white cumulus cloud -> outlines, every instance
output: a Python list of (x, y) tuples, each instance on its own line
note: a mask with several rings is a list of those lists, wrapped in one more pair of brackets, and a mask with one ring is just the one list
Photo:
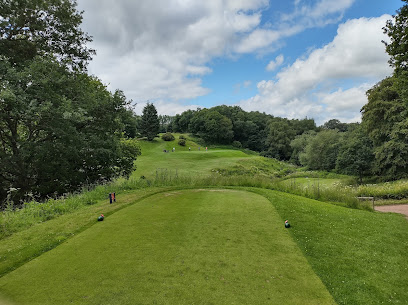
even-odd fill
[(281, 66), (284, 61), (284, 56), (282, 53), (275, 58), (275, 60), (270, 61), (266, 68), (267, 71), (273, 71), (279, 67), (280, 66)]
[(264, 80), (258, 83), (258, 95), (240, 103), (243, 109), (264, 111), (276, 115), (295, 118), (314, 117), (319, 124), (337, 115), (339, 119), (346, 121), (356, 120), (360, 117), (359, 110), (366, 102), (365, 91), (384, 77), (391, 74), (392, 70), (387, 63), (388, 57), (381, 41), (387, 38), (381, 29), (385, 23), (392, 16), (384, 15), (377, 18), (363, 18), (350, 20), (342, 24), (338, 28), (337, 34), (333, 41), (321, 48), (313, 50), (307, 57), (297, 59), (294, 63), (280, 71), (276, 76), (276, 80)]

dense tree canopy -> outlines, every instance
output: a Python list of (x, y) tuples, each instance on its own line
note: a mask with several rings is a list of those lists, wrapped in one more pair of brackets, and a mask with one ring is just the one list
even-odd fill
[(338, 172), (345, 174), (358, 176), (361, 184), (364, 176), (371, 175), (372, 166), (374, 159), (373, 143), (366, 133), (364, 128), (359, 125), (345, 135), (340, 146), (339, 153), (336, 162), (336, 168)]
[(301, 160), (302, 164), (310, 169), (317, 170), (327, 170), (325, 171), (333, 170), (335, 167), (340, 145), (342, 135), (336, 130), (323, 130), (315, 135), (316, 136), (311, 137), (305, 148), (304, 154), (302, 156)]
[(393, 180), (405, 177), (408, 177), (408, 35), (408, 5), (404, 4), (397, 12), (397, 15), (391, 20), (387, 21), (386, 25), (383, 29), (390, 39), (389, 43), (385, 42), (387, 52), (390, 56), (389, 62), (394, 69), (394, 73), (392, 77), (388, 77), (383, 80), (367, 91), (368, 103), (361, 109), (363, 126), (370, 138), (373, 142), (375, 158), (373, 165), (373, 171), (377, 174), (388, 180)]
[(336, 129), (341, 132), (343, 132), (347, 131), (348, 124), (340, 122), (338, 119), (332, 119), (324, 123), (322, 127), (325, 129)]
[[(386, 46), (386, 50), (390, 57), (389, 63), (394, 67), (397, 73), (408, 69), (408, 27), (408, 5), (404, 4), (397, 12), (398, 15), (394, 16), (394, 20), (388, 20), (384, 28), (384, 33), (388, 35), (390, 39), (390, 43), (384, 42)], [(407, 0), (403, 0), (401, 1), (408, 2)]]
[(290, 145), (292, 149), (292, 153), (290, 161), (295, 164), (298, 165), (306, 164), (307, 162), (305, 158), (305, 150), (307, 145), (316, 134), (316, 131), (313, 130), (309, 130), (300, 135), (296, 136), (291, 142)]
[(98, 79), (85, 73), (85, 67), (93, 52), (85, 46), (92, 39), (79, 28), (83, 16), (76, 9), (76, 0), (37, 0), (33, 1), (5, 0), (0, 3), (0, 161), (2, 168), (0, 175), (0, 198), (2, 202), (7, 196), (16, 203), (27, 198), (42, 198), (52, 195), (63, 194), (77, 189), (82, 186), (108, 180), (121, 175), (128, 176), (134, 168), (134, 161), (140, 152), (138, 144), (133, 140), (122, 139), (123, 134), (129, 137), (136, 132), (131, 126), (132, 117), (127, 108), (129, 103), (123, 93), (119, 90), (112, 94), (106, 88)]
[(76, 10), (76, 0), (37, 0), (33, 1), (15, 0), (5, 0), (0, 2), (0, 53), (8, 58), (11, 64), (21, 65), (37, 56), (51, 55), (61, 63), (75, 69), (83, 69), (91, 58), (94, 51), (86, 47), (86, 43), (91, 41), (91, 37), (80, 29), (80, 25), (82, 21), (82, 14)]
[(0, 142), (2, 149), (0, 153), (3, 169), (1, 173), (4, 194), (8, 187), (17, 187), (16, 198), (23, 198), (26, 193), (43, 196), (54, 193), (63, 193), (74, 189), (83, 184), (108, 179), (123, 174), (129, 174), (129, 167), (133, 167), (134, 154), (132, 161), (121, 159), (124, 146), (120, 141), (120, 132), (123, 128), (120, 118), (120, 114), (126, 101), (120, 94), (112, 94), (95, 78), (83, 73), (72, 73), (51, 58), (36, 57), (25, 69), (16, 69), (6, 59), (0, 60), (0, 87)]
[(264, 155), (278, 159), (289, 160), (292, 153), (292, 149), (290, 144), (296, 135), (295, 131), (290, 124), (289, 120), (285, 119), (276, 120), (276, 119), (270, 122), (269, 128), (269, 132), (266, 140), (266, 144), (268, 149)]

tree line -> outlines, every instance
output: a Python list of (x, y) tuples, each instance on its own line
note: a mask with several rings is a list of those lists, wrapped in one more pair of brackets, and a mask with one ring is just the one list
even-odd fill
[(39, 199), (74, 191), (83, 186), (106, 181), (121, 175), (128, 176), (134, 169), (133, 163), (140, 150), (138, 144), (127, 137), (133, 132), (131, 123), (133, 115), (129, 107), (130, 103), (126, 98), (122, 91), (109, 92), (106, 87), (98, 78), (88, 75), (86, 67), (95, 51), (85, 45), (93, 39), (89, 35), (81, 30), (82, 14), (76, 10), (76, 1), (68, 0), (53, 0), (31, 1), (8, 0), (0, 2), (0, 159), (1, 163), (0, 180), (0, 198), (4, 205), (6, 200), (16, 203), (34, 198)]

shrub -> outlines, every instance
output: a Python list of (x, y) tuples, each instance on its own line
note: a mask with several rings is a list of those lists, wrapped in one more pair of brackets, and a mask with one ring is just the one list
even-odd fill
[(186, 145), (186, 141), (183, 139), (179, 139), (178, 144), (181, 146), (185, 146)]
[(179, 139), (183, 139), (186, 140), (186, 137), (183, 135), (181, 135), (180, 134)]
[(175, 140), (175, 138), (171, 133), (167, 132), (160, 137), (165, 141), (171, 141)]
[(241, 142), (237, 141), (233, 141), (232, 146), (238, 148), (242, 148), (242, 146)]

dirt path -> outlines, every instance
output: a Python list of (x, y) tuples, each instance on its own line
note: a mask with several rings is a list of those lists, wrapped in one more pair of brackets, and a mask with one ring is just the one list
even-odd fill
[(376, 211), (385, 212), (391, 212), (403, 214), (405, 215), (408, 220), (408, 204), (402, 204), (400, 205), (392, 205), (376, 206), (375, 209)]

